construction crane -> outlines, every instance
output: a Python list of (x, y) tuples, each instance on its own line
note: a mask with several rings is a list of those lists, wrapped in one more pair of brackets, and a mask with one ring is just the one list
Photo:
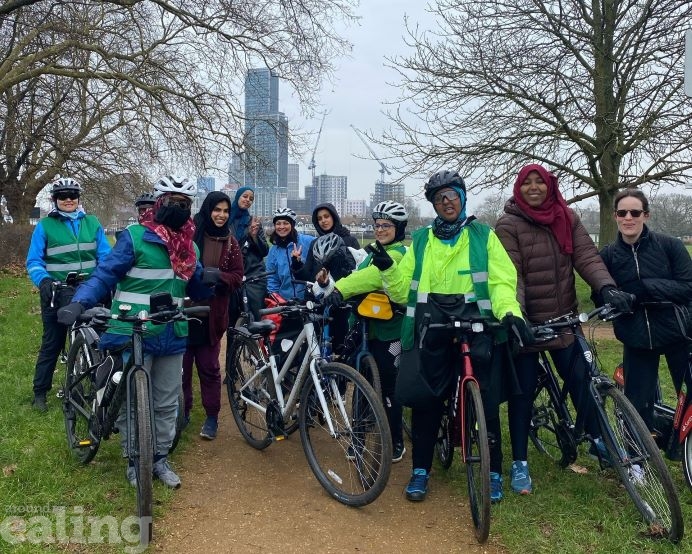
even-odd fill
[(379, 183), (384, 185), (385, 181), (385, 172), (387, 175), (391, 175), (391, 173), (381, 160), (377, 156), (373, 150), (359, 130), (352, 124), (350, 125), (367, 148), (373, 157), (380, 165), (380, 179)]
[(311, 174), (312, 178), (311, 185), (314, 184), (316, 163), (315, 162), (315, 155), (318, 144), (320, 139), (324, 121), (328, 112), (325, 110), (322, 118), (318, 133), (314, 147), (312, 153), (311, 160), (307, 168), (312, 172)]

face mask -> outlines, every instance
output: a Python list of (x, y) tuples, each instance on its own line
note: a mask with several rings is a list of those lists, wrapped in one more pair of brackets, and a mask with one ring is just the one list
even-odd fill
[(187, 221), (191, 215), (191, 209), (183, 209), (176, 205), (170, 206), (161, 206), (156, 213), (155, 217), (155, 221), (169, 227), (177, 232)]

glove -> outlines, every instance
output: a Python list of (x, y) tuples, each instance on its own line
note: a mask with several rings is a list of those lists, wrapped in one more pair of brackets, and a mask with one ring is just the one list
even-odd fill
[(609, 304), (618, 311), (622, 313), (632, 313), (632, 305), (636, 297), (628, 293), (619, 290), (612, 286), (606, 286), (601, 290), (601, 294), (605, 303)]
[[(621, 284), (620, 291), (631, 294), (635, 296), (634, 302), (642, 302), (647, 300), (648, 294), (646, 288), (642, 282), (642, 280), (635, 280), (629, 281)], [(605, 297), (605, 294), (602, 295)]]
[(375, 241), (375, 243), (368, 245), (367, 249), (372, 255), (372, 264), (381, 271), (384, 271), (393, 265), (393, 261), (386, 251), (383, 245), (379, 241)]
[(69, 326), (75, 323), (77, 319), (85, 310), (83, 306), (78, 302), (73, 302), (61, 308), (57, 312), (57, 318), (58, 322), (64, 325)]
[(46, 277), (40, 281), (39, 287), (41, 303), (45, 304), (49, 304), (51, 301), (53, 292), (52, 287), (52, 279)]
[(337, 306), (342, 304), (344, 300), (343, 296), (339, 290), (335, 288), (332, 293), (324, 298), (323, 303), (326, 306)]
[(511, 314), (507, 314), (502, 321), (506, 328), (512, 331), (519, 340), (520, 346), (530, 346), (536, 342), (533, 332), (523, 319), (515, 316)]
[(202, 284), (212, 287), (216, 285), (220, 280), (221, 272), (218, 268), (214, 267), (204, 267), (202, 275)]

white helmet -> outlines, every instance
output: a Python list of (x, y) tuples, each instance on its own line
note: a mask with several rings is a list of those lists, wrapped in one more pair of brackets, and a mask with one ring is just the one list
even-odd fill
[(344, 246), (344, 242), (342, 238), (334, 233), (328, 233), (317, 238), (313, 243), (312, 249), (314, 258), (319, 265), (326, 266), (328, 262), (331, 258), (340, 248)]
[(273, 223), (276, 223), (276, 219), (289, 219), (294, 226), (297, 219), (297, 215), (292, 209), (288, 208), (279, 208), (274, 211), (273, 218)]
[(178, 193), (190, 197), (194, 197), (197, 192), (197, 185), (184, 177), (173, 175), (167, 175), (159, 179), (154, 186), (154, 193), (157, 198), (166, 193)]
[(403, 204), (393, 201), (387, 200), (377, 204), (373, 210), (372, 215), (372, 219), (384, 219), (391, 220), (395, 222), (406, 222), (408, 219), (408, 214)]

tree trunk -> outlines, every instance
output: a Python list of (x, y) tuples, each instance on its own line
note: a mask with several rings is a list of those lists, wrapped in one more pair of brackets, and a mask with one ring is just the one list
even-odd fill
[(613, 200), (618, 191), (607, 188), (605, 190), (601, 190), (598, 195), (599, 199), (600, 214), (599, 216), (600, 226), (599, 239), (598, 244), (600, 248), (610, 243), (615, 239), (617, 232), (617, 228), (613, 214)]

